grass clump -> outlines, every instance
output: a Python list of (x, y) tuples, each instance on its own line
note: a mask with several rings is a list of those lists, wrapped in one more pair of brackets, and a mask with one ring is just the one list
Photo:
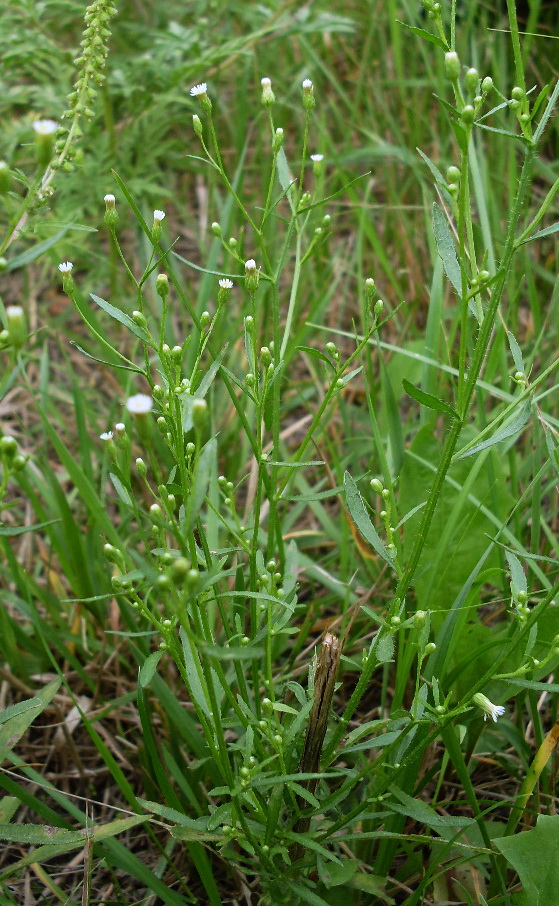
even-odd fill
[[(186, 24), (181, 11), (151, 13), (154, 38), (146, 51), (147, 23), (132, 25), (128, 12), (100, 2), (88, 8), (75, 90), (65, 104), (63, 51), (54, 82), (67, 132), (46, 117), (35, 123), (34, 151), (0, 169), (5, 206), (2, 394), (7, 418), (0, 446), (4, 600), (0, 774), (1, 896), (11, 904), (33, 886), (51, 903), (371, 903), (531, 903), (553, 895), (537, 856), (558, 834), (551, 755), (556, 739), (554, 670), (559, 660), (553, 500), (558, 466), (554, 401), (556, 282), (545, 263), (554, 255), (557, 173), (548, 160), (559, 84), (531, 86), (536, 44), (526, 50), (513, 3), (490, 56), (481, 40), (487, 13), (477, 6), (462, 20), (455, 7), (406, 4), (403, 24), (394, 9), (350, 4), (342, 16), (322, 8), (236, 9), (227, 24), (214, 4), (203, 4), (206, 23)], [(21, 53), (21, 70), (40, 87), (39, 66)], [(382, 72), (370, 54), (380, 37), (388, 49)], [(198, 49), (196, 71), (182, 58), (189, 47)], [(49, 284), (46, 312), (36, 301)], [(51, 289), (56, 264), (62, 292)], [(25, 6), (10, 13), (19, 28)], [(273, 65), (282, 48), (285, 74)]]

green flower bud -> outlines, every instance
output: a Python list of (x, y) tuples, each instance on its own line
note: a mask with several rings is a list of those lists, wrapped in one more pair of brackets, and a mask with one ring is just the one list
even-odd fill
[(461, 114), (462, 120), (466, 125), (472, 125), (474, 121), (475, 117), (475, 111), (473, 105), (465, 105), (463, 109)]
[(38, 163), (41, 168), (46, 168), (50, 162), (52, 158), (54, 150), (54, 136), (58, 129), (58, 123), (48, 119), (37, 121), (32, 125), (35, 133), (36, 153), (36, 158)]
[(493, 86), (493, 81), (490, 76), (486, 76), (482, 82), (482, 91), (484, 95), (488, 93), (492, 90)]
[(479, 75), (478, 71), (474, 68), (469, 68), (466, 73), (464, 81), (466, 89), (472, 95), (476, 93), (479, 80)]
[(0, 458), (5, 462), (10, 463), (14, 458), (18, 452), (18, 444), (14, 437), (10, 435), (5, 435), (0, 440)]
[(284, 143), (284, 130), (281, 128), (277, 128), (275, 132), (274, 136), (272, 140), (272, 148), (273, 152), (277, 154), (282, 147)]
[(147, 321), (145, 317), (142, 312), (136, 310), (132, 312), (132, 318), (136, 325), (143, 328), (147, 327)]
[(214, 236), (221, 237), (222, 235), (222, 230), (220, 224), (217, 222), (212, 222), (211, 227), (211, 231)]
[(459, 169), (455, 166), (449, 166), (447, 170), (447, 181), (450, 183), (459, 183), (461, 174)]
[(106, 207), (105, 211), (104, 220), (105, 224), (112, 230), (117, 226), (119, 218), (116, 209), (115, 196), (112, 194), (106, 194), (104, 197)]
[(10, 169), (8, 165), (5, 161), (0, 161), (0, 194), (6, 194), (10, 190), (12, 178)]
[(309, 111), (313, 109), (316, 103), (314, 95), (314, 87), (312, 81), (309, 79), (305, 79), (302, 84), (303, 94), (303, 105), (305, 110)]
[(25, 314), (22, 306), (10, 305), (6, 309), (7, 330), (10, 344), (15, 350), (20, 349), (26, 343), (28, 336)]
[(194, 114), (192, 119), (193, 127), (194, 131), (199, 138), (202, 138), (203, 133), (203, 129), (201, 121), (198, 115)]
[(156, 281), (156, 291), (162, 300), (164, 300), (167, 298), (169, 291), (169, 284), (168, 275), (162, 273), (157, 276)]
[(259, 271), (256, 266), (254, 259), (250, 259), (245, 262), (245, 285), (248, 291), (251, 295), (255, 293), (258, 287), (259, 281)]
[(455, 82), (460, 78), (460, 63), (458, 55), (454, 50), (449, 52), (445, 53), (445, 69), (447, 77), (452, 81)]
[(182, 585), (187, 579), (191, 566), (190, 562), (185, 557), (179, 557), (181, 558), (174, 559), (170, 571), (170, 575), (172, 580), (175, 585)]
[(267, 107), (272, 106), (275, 101), (275, 96), (271, 87), (271, 80), (268, 78), (261, 78), (262, 94), (262, 104)]
[(515, 86), (512, 90), (511, 95), (512, 99), (519, 102), (523, 101), (525, 97), (525, 93), (523, 89), (519, 86)]
[(382, 482), (377, 478), (375, 478), (370, 481), (370, 485), (373, 491), (381, 495), (384, 489)]
[(206, 425), (208, 417), (208, 409), (206, 401), (203, 399), (195, 399), (192, 405), (192, 415), (193, 425), (196, 432), (199, 432), (203, 431)]

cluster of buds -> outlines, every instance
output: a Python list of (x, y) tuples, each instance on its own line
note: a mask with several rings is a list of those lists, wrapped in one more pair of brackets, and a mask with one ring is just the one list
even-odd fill
[(487, 96), (493, 87), (493, 80), (488, 76), (481, 80), (477, 69), (472, 67), (468, 68), (464, 75), (463, 82), (465, 93), (465, 101), (460, 93), (460, 80), (462, 69), (458, 55), (455, 51), (448, 51), (445, 55), (445, 67), (446, 75), (453, 85), (462, 121), (468, 127), (472, 126)]
[(0, 437), (0, 462), (2, 463), (3, 477), (1, 485), (1, 491), (3, 495), (8, 479), (25, 467), (29, 457), (20, 453), (17, 440), (12, 435), (4, 435)]
[(392, 526), (391, 513), (391, 493), (389, 489), (384, 487), (382, 483), (377, 477), (370, 481), (370, 488), (382, 498), (383, 506), (379, 514), (384, 524), (387, 540), (386, 548), (391, 558), (395, 559), (397, 555), (397, 548), (394, 540), (396, 529)]
[[(108, 44), (111, 33), (109, 27), (110, 21), (117, 14), (117, 9), (110, 0), (94, 0), (86, 10), (85, 17), (86, 26), (81, 44), (82, 49), (80, 54), (74, 62), (79, 72), (72, 91), (68, 98), (68, 108), (63, 115), (64, 119), (77, 121), (82, 115), (90, 121), (94, 115), (93, 103), (96, 95), (96, 86), (102, 86), (106, 77), (104, 73), (108, 51)], [(71, 169), (70, 159), (74, 156), (75, 152), (67, 130), (61, 129), (55, 147), (57, 159), (50, 165), (55, 168)], [(71, 138), (76, 138), (80, 132), (72, 127)]]

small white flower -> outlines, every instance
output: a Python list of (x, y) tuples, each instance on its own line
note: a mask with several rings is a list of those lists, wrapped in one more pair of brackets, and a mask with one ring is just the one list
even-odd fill
[(6, 307), (6, 315), (8, 320), (20, 318), (24, 316), (24, 311), (22, 307), (17, 305), (10, 305)]
[(165, 216), (165, 212), (156, 209), (153, 213), (154, 222), (160, 223), (164, 220)]
[(115, 202), (115, 198), (114, 194), (109, 193), (104, 196), (104, 202), (108, 204), (110, 203), (114, 203)]
[(126, 428), (125, 429), (125, 424), (121, 422), (115, 424), (115, 430), (117, 434), (121, 434), (125, 432)]
[(67, 262), (60, 263), (58, 266), (59, 271), (64, 274), (66, 274), (71, 273), (71, 272), (73, 268), (73, 263), (69, 261), (65, 261)]
[(201, 83), (196, 85), (190, 89), (190, 95), (193, 97), (197, 97), (203, 95), (207, 93), (207, 83)]
[(153, 401), (152, 397), (146, 394), (139, 393), (127, 399), (126, 403), (126, 407), (131, 414), (136, 415), (147, 415), (151, 410), (153, 405)]
[(256, 270), (256, 263), (254, 259), (248, 259), (245, 263), (245, 270), (248, 271), (252, 271)]
[(113, 435), (112, 431), (107, 431), (109, 432), (105, 432), (100, 435), (100, 439), (105, 442), (107, 442), (113, 439)]
[(484, 722), (490, 717), (495, 723), (505, 712), (504, 706), (498, 706), (493, 704), (486, 696), (481, 693), (476, 693), (473, 697), (474, 703), (484, 711)]
[(271, 88), (271, 79), (266, 77), (261, 79), (261, 84), (262, 88)]
[(223, 289), (232, 289), (234, 284), (233, 283), (230, 279), (221, 279), (217, 282), (219, 282), (219, 286)]
[(48, 136), (52, 135), (57, 131), (58, 127), (58, 123), (54, 121), (49, 119), (39, 120), (33, 124), (33, 128), (36, 134), (40, 136)]
[(310, 158), (313, 162), (318, 163), (323, 161), (324, 157), (324, 155), (316, 153), (311, 155), (310, 154)]
[(303, 90), (308, 91), (312, 90), (313, 88), (313, 84), (311, 80), (307, 78), (303, 81), (302, 86)]

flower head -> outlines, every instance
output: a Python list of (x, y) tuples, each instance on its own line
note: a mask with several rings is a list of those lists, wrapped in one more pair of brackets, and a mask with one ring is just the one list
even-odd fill
[(69, 261), (59, 263), (58, 267), (59, 271), (63, 274), (70, 274), (73, 268), (73, 263)]
[(107, 442), (113, 439), (113, 435), (112, 431), (107, 431), (109, 432), (105, 432), (100, 435), (100, 439), (105, 442)]
[(256, 269), (256, 263), (254, 259), (248, 259), (245, 263), (245, 271), (249, 272), (251, 271), (255, 271)]
[(219, 286), (223, 289), (229, 290), (233, 288), (233, 283), (230, 279), (224, 278), (226, 279), (221, 279), (217, 282), (219, 282)]
[(147, 415), (151, 410), (153, 405), (153, 401), (152, 397), (146, 394), (139, 393), (127, 399), (126, 403), (126, 407), (132, 415)]
[(494, 705), (486, 696), (481, 693), (476, 693), (473, 697), (474, 703), (484, 711), (484, 722), (490, 717), (495, 722), (497, 722), (498, 717), (502, 716), (505, 712), (505, 707)]
[(324, 155), (316, 153), (311, 155), (310, 154), (310, 159), (315, 163), (319, 163), (323, 161), (324, 157)]
[(198, 97), (207, 94), (207, 83), (203, 82), (194, 86), (190, 90), (190, 95), (193, 97)]
[(33, 124), (33, 128), (35, 132), (38, 136), (49, 136), (54, 135), (58, 128), (58, 123), (52, 120), (48, 119), (38, 120)]
[(310, 112), (313, 108), (315, 104), (314, 90), (312, 81), (310, 79), (306, 79), (302, 82), (303, 94), (303, 105), (306, 111)]
[(155, 222), (157, 222), (161, 223), (164, 219), (166, 215), (163, 211), (156, 209), (153, 213), (153, 217)]
[(104, 196), (104, 201), (106, 204), (110, 204), (115, 202), (115, 198), (114, 194), (109, 193)]

